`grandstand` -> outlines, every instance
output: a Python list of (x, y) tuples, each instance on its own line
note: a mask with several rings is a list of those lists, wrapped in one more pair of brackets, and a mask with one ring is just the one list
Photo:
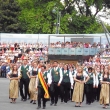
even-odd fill
[[(48, 45), (49, 47), (48, 52), (48, 56), (51, 61), (53, 60), (57, 60), (61, 62), (66, 62), (64, 61), (71, 62), (71, 61), (78, 62), (76, 61), (83, 62), (84, 60), (88, 60), (90, 57), (94, 57), (94, 55), (98, 54), (102, 49), (101, 44), (100, 47), (96, 48), (98, 47), (91, 47), (93, 48), (87, 47), (89, 48), (85, 47), (84, 47), (84, 43), (88, 42), (92, 44), (93, 44), (94, 40), (94, 36), (95, 38), (99, 38), (99, 42), (100, 44), (102, 43), (102, 39), (106, 37), (104, 33), (100, 34), (71, 34), (73, 35), (67, 34), (59, 34), (49, 35), (48, 40)], [(82, 45), (82, 47), (74, 47), (72, 48), (64, 46), (63, 48), (61, 47), (62, 48), (56, 47), (50, 47), (51, 41), (50, 43), (52, 36), (53, 38), (53, 36), (57, 38), (61, 37), (62, 38), (64, 39), (64, 43), (65, 45), (66, 41), (65, 39), (67, 38), (71, 38), (70, 42), (82, 42), (83, 47)]]
[[(105, 49), (106, 48), (101, 45), (104, 44), (106, 41), (108, 45), (109, 44), (106, 39), (106, 35), (104, 33), (100, 34), (9, 34), (1, 33), (1, 39), (2, 43), (8, 43), (8, 45), (16, 42), (17, 43), (19, 44), (22, 49), (24, 45), (23, 43), (24, 41), (25, 45), (26, 50), (27, 49), (33, 47), (31, 46), (36, 46), (36, 45), (41, 43), (43, 46), (44, 49), (46, 45), (48, 49), (48, 58), (50, 61), (51, 63), (54, 59), (55, 60), (62, 62), (69, 62), (76, 63), (78, 61), (83, 62), (81, 61), (87, 60), (91, 57), (92, 57), (101, 51)], [(5, 41), (7, 40), (12, 42), (13, 43), (7, 42)], [(30, 43), (28, 42), (25, 41), (30, 41)], [(22, 42), (18, 42), (21, 40)], [(38, 48), (40, 48), (39, 46)], [(37, 54), (36, 52), (35, 54)], [(16, 41), (17, 40), (19, 41)]]

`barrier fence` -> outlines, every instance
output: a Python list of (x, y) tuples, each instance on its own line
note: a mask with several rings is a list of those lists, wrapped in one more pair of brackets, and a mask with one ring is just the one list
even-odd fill
[(100, 50), (99, 48), (49, 48), (48, 50), (48, 54), (51, 55), (85, 55), (83, 56), (93, 55), (97, 54)]

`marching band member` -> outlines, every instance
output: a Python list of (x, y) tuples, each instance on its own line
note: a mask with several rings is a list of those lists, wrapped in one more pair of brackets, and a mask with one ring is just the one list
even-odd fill
[(50, 75), (51, 74), (47, 73), (46, 68), (46, 66), (41, 66), (41, 70), (38, 74), (36, 80), (36, 89), (38, 92), (38, 105), (37, 109), (40, 109), (41, 107), (41, 98), (43, 102), (43, 109), (45, 109), (46, 105), (46, 101), (48, 100), (45, 100), (51, 98), (49, 97), (48, 86), (50, 86), (51, 82), (52, 82), (50, 76)]
[(95, 71), (96, 73), (96, 100), (99, 101), (101, 88), (101, 82), (100, 82), (102, 74), (100, 71), (100, 68), (98, 66)]
[(50, 87), (51, 95), (51, 104), (49, 105), (53, 105), (54, 103), (54, 106), (57, 106), (58, 98), (58, 96), (60, 92), (60, 87), (62, 80), (63, 76), (62, 75), (62, 71), (58, 66), (58, 62), (56, 61), (54, 61), (54, 66), (51, 71), (50, 76), (51, 74), (52, 83)]
[[(83, 103), (84, 89), (84, 85), (89, 79), (89, 77), (86, 72), (83, 72), (83, 68), (80, 66), (78, 67), (77, 68), (77, 72), (74, 76), (75, 85), (74, 88), (73, 94), (72, 101), (76, 102), (75, 108), (76, 107), (81, 107), (82, 101)], [(79, 103), (79, 104), (78, 105), (78, 103)]]
[(88, 69), (88, 76), (90, 77), (86, 84), (85, 83), (85, 87), (86, 91), (85, 89), (86, 93), (86, 104), (90, 105), (93, 101), (94, 94), (93, 87), (95, 87), (95, 86), (96, 81), (94, 80), (96, 80), (94, 72), (93, 74), (93, 69), (94, 68), (90, 67)]
[[(21, 76), (20, 83), (20, 91), (21, 99), (22, 101), (26, 101), (27, 100), (27, 96), (29, 93), (28, 87), (29, 85), (29, 78), (27, 74), (28, 71), (29, 73), (33, 70), (32, 69), (28, 64), (27, 62), (28, 62), (27, 58), (25, 56), (23, 60), (23, 65), (19, 67), (18, 72), (19, 76)], [(23, 92), (23, 86), (24, 87), (25, 95)]]
[(65, 101), (63, 102), (67, 103), (69, 95), (69, 93), (72, 86), (73, 88), (73, 77), (71, 71), (69, 71), (68, 66), (69, 65), (64, 65), (64, 69), (62, 71), (63, 77), (61, 85), (61, 90), (62, 96), (61, 94), (62, 98), (61, 96), (61, 102)]
[(75, 67), (73, 66), (71, 66), (70, 69), (71, 73), (72, 73), (73, 85), (71, 88), (71, 92), (70, 90), (71, 94), (71, 97), (70, 97), (72, 101), (72, 96), (74, 88), (74, 76), (76, 73)]

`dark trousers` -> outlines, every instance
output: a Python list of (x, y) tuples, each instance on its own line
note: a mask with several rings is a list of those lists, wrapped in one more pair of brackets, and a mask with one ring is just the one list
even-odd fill
[(97, 95), (97, 88), (93, 88), (93, 99), (95, 102)]
[[(29, 78), (25, 79), (21, 78), (20, 81), (20, 94), (23, 99), (27, 99), (27, 95), (29, 95), (29, 88), (28, 90), (29, 82)], [(24, 91), (23, 93), (23, 89), (24, 87)]]
[(53, 103), (57, 104), (58, 100), (58, 96), (60, 93), (60, 86), (59, 88), (58, 83), (52, 83), (50, 87), (51, 95), (51, 103)]
[(63, 101), (67, 103), (68, 99), (69, 101), (70, 90), (71, 84), (67, 82), (68, 83), (63, 82), (60, 87), (61, 93), (61, 101)]
[(96, 100), (99, 101), (101, 88), (101, 85), (99, 84), (97, 89), (96, 87)]
[(74, 88), (74, 83), (73, 85), (73, 89), (71, 89), (70, 93), (70, 97), (72, 101), (72, 99)]
[(42, 98), (43, 106), (44, 108), (46, 105), (46, 99), (44, 97), (45, 92), (43, 88), (42, 87), (38, 87), (38, 106), (41, 107), (41, 100)]
[(1, 77), (7, 78), (6, 77), (6, 71), (1, 71)]
[(86, 93), (86, 103), (88, 103), (89, 104), (93, 102), (93, 94), (94, 96), (93, 89), (93, 84), (86, 84), (85, 87), (86, 91), (85, 89)]

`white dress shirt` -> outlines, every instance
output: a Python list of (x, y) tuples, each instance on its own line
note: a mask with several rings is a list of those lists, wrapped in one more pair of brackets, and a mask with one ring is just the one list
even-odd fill
[[(61, 68), (59, 74), (60, 72), (60, 78), (58, 83), (61, 84), (63, 77), (62, 70)], [(58, 70), (59, 67), (56, 67), (52, 69)], [(51, 72), (50, 70), (50, 75), (52, 81), (52, 77)]]
[[(18, 76), (22, 75), (21, 74), (21, 65), (18, 70)], [(28, 72), (31, 73), (32, 69), (30, 65), (29, 68)], [(23, 67), (26, 68), (28, 66), (26, 65)]]
[(102, 73), (99, 79), (98, 77), (100, 73), (96, 72), (96, 86), (98, 87), (100, 81), (103, 80)]
[(72, 87), (74, 82), (72, 72), (69, 72), (69, 76), (71, 85)]

